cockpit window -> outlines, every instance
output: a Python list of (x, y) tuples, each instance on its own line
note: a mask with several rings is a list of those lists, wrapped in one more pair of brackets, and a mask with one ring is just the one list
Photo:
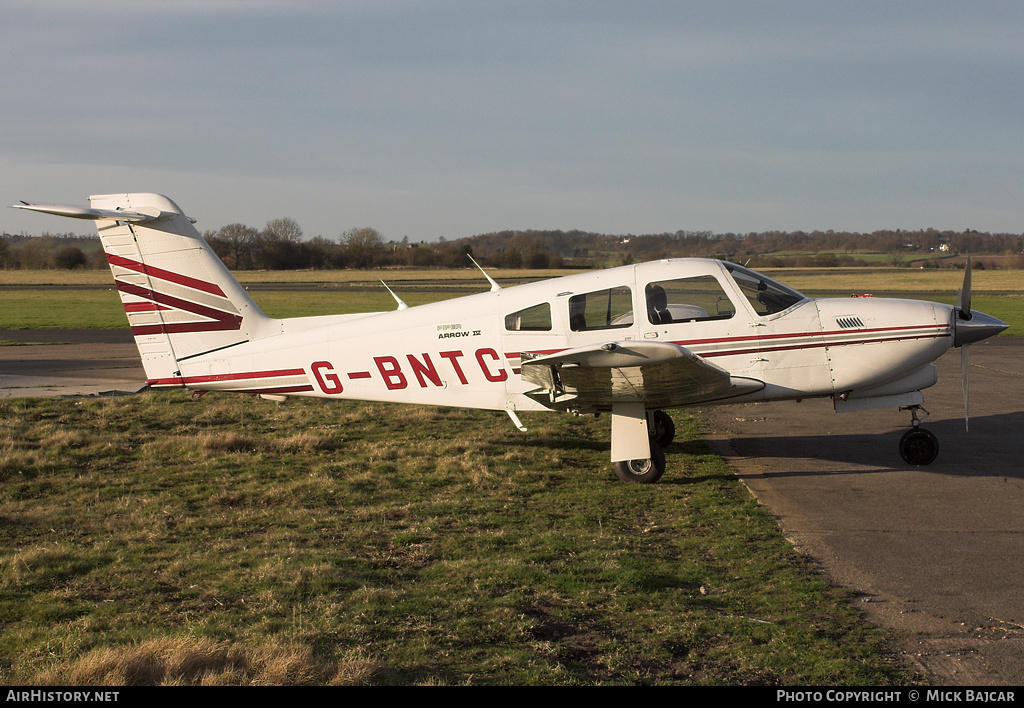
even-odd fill
[(780, 283), (755, 272), (734, 264), (724, 264), (756, 312), (760, 315), (769, 315), (781, 312), (806, 299), (804, 295)]

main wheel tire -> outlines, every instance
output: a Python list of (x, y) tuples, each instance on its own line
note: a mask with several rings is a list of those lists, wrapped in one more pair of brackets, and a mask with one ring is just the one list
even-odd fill
[(662, 410), (655, 410), (652, 414), (649, 432), (651, 439), (659, 446), (663, 448), (671, 444), (674, 439), (676, 433), (674, 422), (669, 414)]
[(899, 444), (899, 449), (902, 459), (909, 464), (916, 465), (927, 465), (933, 462), (937, 456), (939, 448), (937, 437), (929, 431), (921, 428), (914, 428), (903, 435)]
[(665, 471), (666, 463), (665, 454), (659, 445), (651, 445), (651, 458), (645, 459), (621, 461), (615, 463), (616, 474), (621, 481), (648, 484), (653, 484), (660, 480)]

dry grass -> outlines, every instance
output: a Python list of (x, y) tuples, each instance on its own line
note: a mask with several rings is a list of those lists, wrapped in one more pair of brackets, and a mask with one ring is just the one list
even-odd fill
[(218, 642), (208, 638), (188, 635), (179, 637), (164, 637), (126, 646), (95, 648), (67, 665), (58, 665), (40, 672), (36, 677), (39, 685), (106, 686), (166, 686), (175, 685), (206, 686), (229, 685), (317, 685), (350, 686), (368, 684), (377, 668), (376, 662), (356, 652), (351, 652), (338, 661), (318, 661), (307, 646), (277, 642), (254, 647)]

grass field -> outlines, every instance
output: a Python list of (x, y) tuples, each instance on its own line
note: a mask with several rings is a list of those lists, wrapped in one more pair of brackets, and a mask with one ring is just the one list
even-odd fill
[(723, 462), (705, 449), (696, 420), (677, 417), (681, 437), (667, 450), (672, 474), (655, 487), (617, 483), (607, 463), (607, 421), (542, 414), (525, 417), (531, 432), (521, 435), (499, 413), (293, 400), (281, 405), (243, 396), (150, 394), (114, 399), (13, 399), (0, 402), (0, 683), (11, 684), (472, 684), (559, 685), (626, 684), (889, 685), (916, 681), (894, 667), (881, 635), (858, 618), (846, 593), (829, 585), (780, 535), (775, 521), (746, 491)]

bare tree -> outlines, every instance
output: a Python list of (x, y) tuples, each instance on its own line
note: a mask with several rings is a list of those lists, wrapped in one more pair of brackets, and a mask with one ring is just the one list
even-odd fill
[(49, 269), (54, 266), (50, 244), (51, 239), (44, 235), (42, 238), (32, 238), (23, 244), (19, 250), (18, 256), (22, 268), (29, 269)]
[(268, 240), (293, 243), (297, 243), (301, 241), (303, 236), (302, 230), (296, 221), (287, 217), (270, 220), (264, 229), (263, 234)]
[(224, 246), (227, 257), (226, 265), (231, 269), (238, 270), (252, 269), (253, 265), (252, 256), (260, 234), (255, 228), (239, 223), (223, 226), (217, 233), (217, 238)]
[(286, 217), (269, 221), (263, 231), (259, 234), (253, 256), (255, 264), (260, 268), (269, 270), (294, 269), (307, 266), (306, 259), (301, 246), (302, 236), (302, 231), (296, 221)]
[(356, 268), (364, 269), (373, 267), (378, 264), (384, 252), (384, 240), (380, 233), (374, 229), (369, 227), (351, 229), (342, 234), (341, 242), (345, 247), (349, 262)]

